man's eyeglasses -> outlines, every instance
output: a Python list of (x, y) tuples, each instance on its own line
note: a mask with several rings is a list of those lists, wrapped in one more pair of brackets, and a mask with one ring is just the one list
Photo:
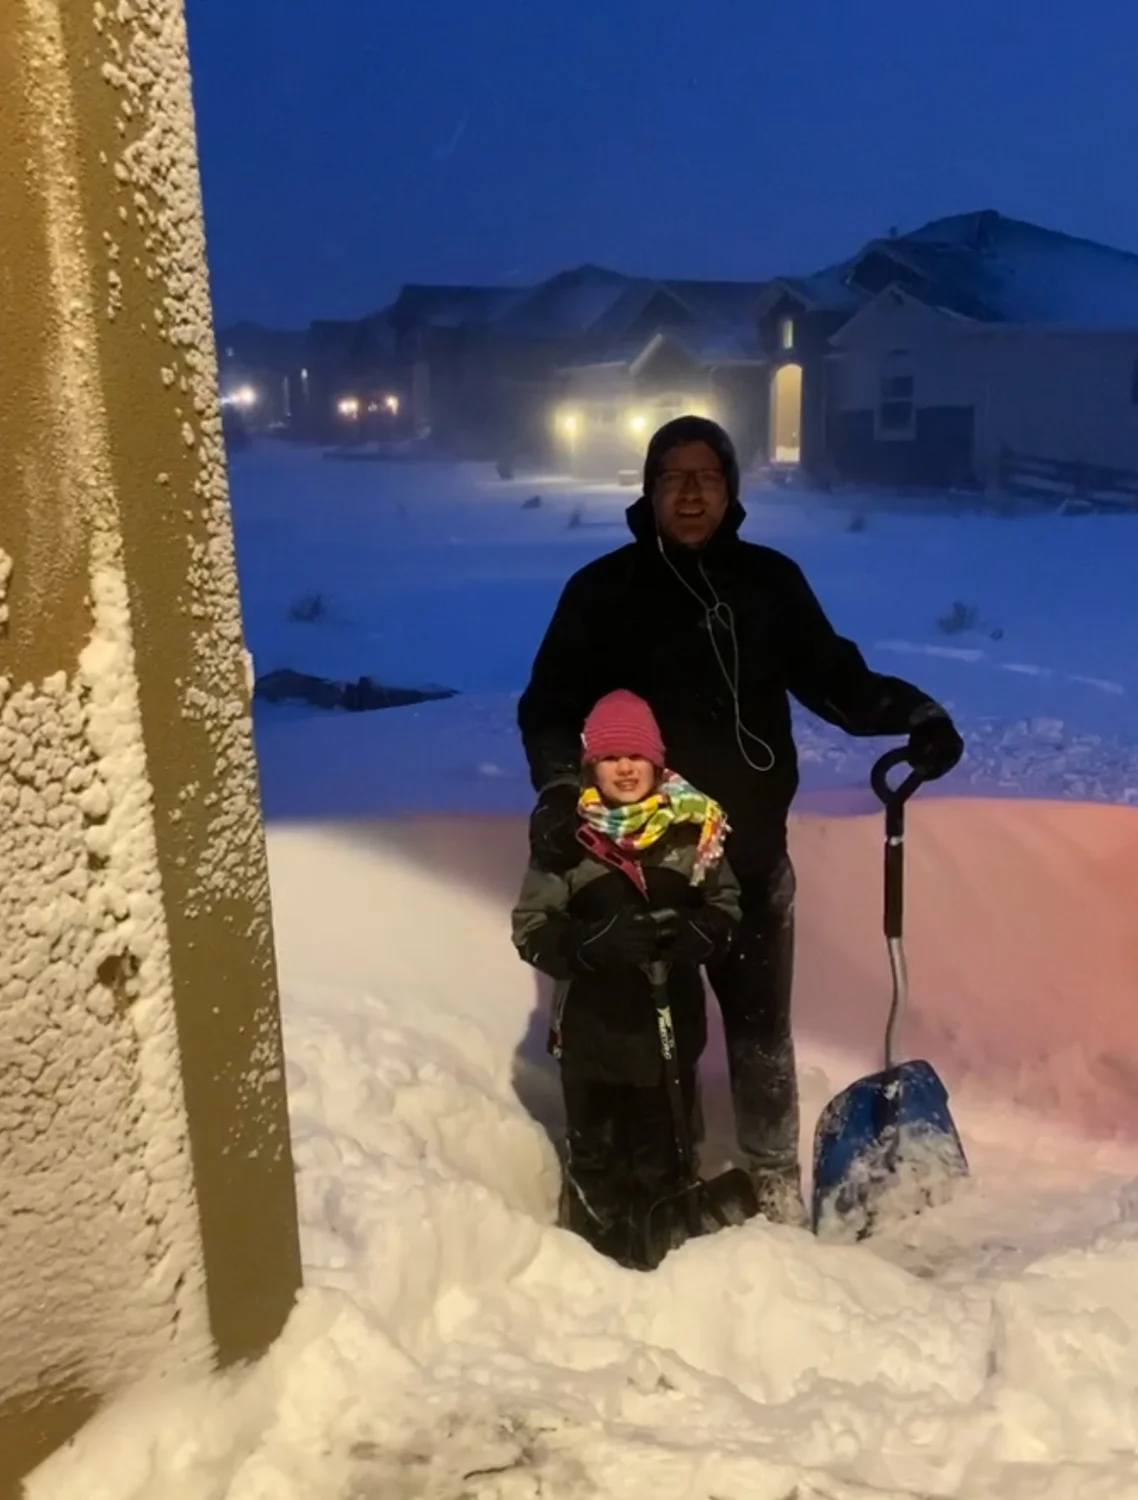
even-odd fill
[(702, 470), (666, 469), (659, 474), (659, 483), (663, 492), (668, 495), (682, 494), (687, 490), (689, 483), (693, 481), (700, 494), (709, 497), (714, 497), (722, 494), (726, 483), (724, 474), (719, 470)]

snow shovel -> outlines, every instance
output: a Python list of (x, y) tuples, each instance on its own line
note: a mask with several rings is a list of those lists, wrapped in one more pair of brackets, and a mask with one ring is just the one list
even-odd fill
[[(653, 1267), (685, 1240), (745, 1222), (759, 1213), (759, 1205), (751, 1178), (740, 1168), (730, 1169), (707, 1181), (699, 1179), (696, 1173), (691, 1128), (683, 1096), (668, 989), (669, 965), (658, 959), (645, 967), (656, 1012), (659, 1043), (674, 1139), (679, 1190), (648, 1205), (644, 1221), (646, 1262)], [(675, 913), (654, 913), (658, 920), (665, 920)]]
[(884, 884), (884, 928), (892, 975), (892, 1002), (885, 1034), (883, 1070), (854, 1082), (828, 1103), (817, 1122), (814, 1141), (812, 1221), (816, 1234), (822, 1224), (836, 1237), (861, 1240), (872, 1232), (886, 1210), (892, 1220), (947, 1199), (955, 1180), (968, 1174), (967, 1158), (949, 1109), (947, 1089), (931, 1064), (926, 1060), (896, 1061), (897, 1040), (908, 999), (908, 980), (903, 946), (904, 806), (924, 780), (915, 769), (896, 786), (890, 786), (889, 773), (909, 760), (904, 750), (892, 750), (878, 760), (871, 773), (871, 785), (885, 809)]

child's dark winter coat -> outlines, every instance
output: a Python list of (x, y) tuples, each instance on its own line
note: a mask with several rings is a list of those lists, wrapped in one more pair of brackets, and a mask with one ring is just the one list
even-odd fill
[[(740, 914), (737, 882), (724, 861), (708, 868), (699, 886), (692, 886), (700, 829), (692, 824), (676, 824), (643, 852), (632, 857), (599, 836), (593, 853), (582, 846), (580, 863), (563, 875), (530, 866), (513, 915), (513, 941), (523, 959), (556, 981), (549, 1048), (572, 1074), (608, 1083), (651, 1087), (663, 1080), (658, 1033), (647, 977), (634, 961), (604, 963), (606, 937), (617, 942), (654, 911), (676, 910), (690, 935), (682, 951), (691, 957), (670, 967), (669, 991), (681, 1067), (693, 1070), (706, 1045), (706, 1011), (700, 964), (714, 963), (727, 948)], [(629, 953), (635, 952), (636, 938), (630, 938)]]

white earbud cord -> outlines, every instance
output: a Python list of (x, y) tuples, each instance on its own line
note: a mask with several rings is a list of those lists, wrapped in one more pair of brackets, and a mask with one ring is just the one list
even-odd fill
[[(741, 656), (733, 609), (720, 599), (703, 566), (702, 559), (698, 561), (699, 572), (713, 600), (711, 605), (683, 576), (666, 552), (662, 536), (657, 530), (657, 545), (661, 556), (680, 584), (695, 598), (705, 613), (705, 619), (715, 659), (726, 684), (732, 701), (736, 741), (744, 762), (756, 772), (765, 773), (774, 769), (776, 758), (769, 744), (745, 725), (742, 719), (740, 701)], [(733, 671), (729, 670), (721, 652), (716, 633), (716, 622), (722, 622), (731, 638), (733, 657)], [(747, 752), (746, 740), (761, 747), (767, 758), (767, 765), (758, 765)]]

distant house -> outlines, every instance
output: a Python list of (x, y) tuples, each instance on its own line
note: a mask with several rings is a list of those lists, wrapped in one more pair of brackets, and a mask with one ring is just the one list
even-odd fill
[(645, 342), (647, 335), (641, 331), (674, 321), (677, 314), (671, 299), (663, 297), (658, 286), (603, 267), (584, 265), (559, 273), (530, 290), (497, 325), (494, 358), (488, 372), (501, 394), (503, 421), (498, 436), (503, 456), (544, 459), (554, 452), (556, 415), (565, 383), (565, 368), (610, 357), (614, 349)]
[(756, 311), (764, 287), (759, 283), (667, 282), (636, 284), (640, 307), (624, 326), (608, 329), (612, 339), (600, 351), (601, 357), (584, 355), (561, 369), (563, 388), (554, 416), (557, 454), (569, 471), (586, 477), (611, 478), (619, 474), (634, 478), (642, 463), (646, 438), (668, 419), (687, 413), (712, 415), (730, 429), (745, 464), (765, 444), (767, 369), (758, 347)]
[[(558, 273), (536, 286), (521, 289), (408, 287), (383, 315), (395, 331), (397, 354), (413, 387), (417, 428), (429, 432), (444, 447), (469, 457), (549, 457), (559, 432), (566, 438), (566, 400), (609, 402), (603, 393), (615, 367), (625, 369), (625, 393), (630, 401), (648, 390), (662, 395), (665, 365), (690, 367), (693, 377), (683, 391), (703, 389), (716, 366), (724, 392), (732, 385), (729, 371), (757, 359), (754, 315), (762, 285), (687, 281), (664, 281), (628, 276), (604, 267), (585, 265)], [(581, 457), (587, 445), (560, 442), (562, 457)]]
[(985, 211), (936, 220), (911, 233), (872, 241), (849, 261), (810, 278), (783, 278), (768, 291), (760, 314), (761, 339), (770, 367), (771, 430), (767, 454), (773, 462), (798, 463), (816, 477), (904, 486), (997, 488), (1016, 457), (1138, 471), (1138, 256)]
[(224, 407), (239, 415), (246, 430), (285, 433), (296, 438), (326, 441), (344, 436), (345, 408), (353, 411), (351, 429), (364, 434), (371, 428), (389, 430), (392, 425), (389, 401), (395, 373), (392, 340), (382, 316), (353, 320), (317, 320), (301, 331), (272, 330), (249, 322), (221, 328), (217, 336), (221, 397)]
[(391, 331), (396, 379), (407, 396), (410, 428), (418, 437), (446, 441), (448, 436), (461, 449), (474, 448), (470, 456), (484, 456), (477, 434), (495, 430), (500, 421), (497, 397), (486, 377), (486, 347), (489, 327), (512, 307), (523, 293), (514, 288), (466, 285), (409, 285), (403, 287), (397, 299), (379, 315)]
[(544, 412), (556, 395), (558, 365), (584, 348), (595, 326), (611, 314), (630, 286), (630, 278), (600, 267), (585, 266), (555, 275), (534, 287), (406, 287), (386, 314), (397, 334), (397, 348), (412, 381), (416, 429), (450, 452), (473, 458), (496, 458), (540, 448)]
[(294, 418), (294, 394), (305, 359), (306, 337), (305, 332), (270, 329), (251, 322), (241, 322), (217, 330), (217, 350), (221, 399), (226, 412), (240, 416), (242, 426), (250, 432), (289, 430)]
[(245, 425), (320, 440), (415, 434), (442, 452), (478, 459), (554, 461), (576, 473), (606, 476), (637, 469), (644, 439), (658, 423), (683, 410), (707, 410), (730, 428), (745, 463), (800, 468), (814, 479), (907, 486), (1000, 488), (1019, 472), (1124, 470), (1138, 493), (1138, 256), (986, 211), (938, 219), (916, 230), (871, 240), (848, 259), (811, 274), (740, 283), (639, 277), (594, 265), (575, 266), (531, 287), (407, 284), (391, 305), (363, 319), (315, 322), (302, 334), (237, 324), (218, 334), (223, 401), (240, 408)]
[(293, 432), (300, 438), (319, 441), (382, 438), (405, 434), (408, 422), (408, 397), (396, 358), (394, 334), (382, 312), (355, 320), (316, 320), (309, 325), (306, 342), (306, 359), (293, 395)]

